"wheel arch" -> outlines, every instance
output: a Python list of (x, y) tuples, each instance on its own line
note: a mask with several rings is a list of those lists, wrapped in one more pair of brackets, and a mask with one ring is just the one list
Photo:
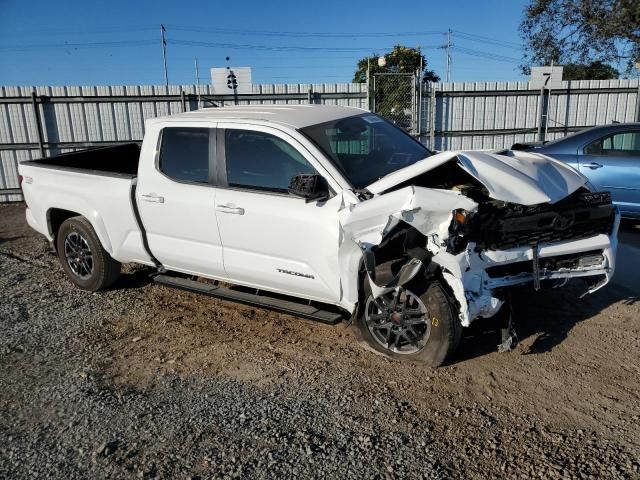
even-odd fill
[(49, 233), (53, 239), (54, 250), (57, 244), (56, 240), (58, 232), (61, 226), (67, 219), (79, 216), (83, 217), (90, 223), (103, 247), (110, 255), (114, 252), (108, 235), (107, 230), (101, 217), (97, 211), (92, 211), (91, 214), (87, 215), (80, 211), (57, 207), (52, 207), (47, 210), (46, 216), (47, 222), (47, 226)]

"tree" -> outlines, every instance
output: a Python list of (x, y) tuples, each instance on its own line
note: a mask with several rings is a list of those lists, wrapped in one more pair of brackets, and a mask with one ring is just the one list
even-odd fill
[(520, 32), (525, 44), (525, 52), (521, 66), (523, 73), (528, 74), (532, 65), (573, 64), (588, 66), (599, 62), (600, 66), (584, 69), (585, 74), (600, 74), (604, 71), (601, 66), (611, 68), (609, 74), (617, 70), (610, 66), (612, 64), (624, 69), (628, 75), (634, 71), (636, 62), (640, 61), (640, 0), (531, 0), (524, 12), (524, 18), (520, 26)]
[(367, 83), (367, 70), (369, 66), (370, 74), (379, 73), (414, 73), (420, 69), (422, 59), (423, 75), (423, 81), (429, 81), (436, 82), (440, 80), (439, 76), (432, 70), (428, 68), (427, 61), (425, 57), (421, 52), (419, 48), (406, 47), (399, 45), (395, 45), (390, 53), (384, 55), (386, 62), (386, 66), (379, 66), (378, 61), (379, 55), (364, 58), (358, 61), (357, 68), (353, 80), (354, 83)]
[(599, 61), (596, 61), (589, 64), (577, 64), (573, 63), (565, 64), (563, 70), (563, 80), (603, 80), (619, 78), (619, 72), (614, 68)]

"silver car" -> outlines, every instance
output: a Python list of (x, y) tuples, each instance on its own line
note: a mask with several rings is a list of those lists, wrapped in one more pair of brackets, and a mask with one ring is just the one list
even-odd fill
[(640, 123), (618, 123), (590, 128), (544, 144), (530, 143), (515, 144), (512, 148), (516, 150), (531, 150), (568, 163), (585, 175), (598, 191), (610, 191), (614, 203), (619, 209), (623, 217), (632, 218), (640, 218)]

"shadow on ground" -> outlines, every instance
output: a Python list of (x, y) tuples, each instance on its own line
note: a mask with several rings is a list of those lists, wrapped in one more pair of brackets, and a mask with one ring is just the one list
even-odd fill
[(0, 236), (0, 244), (5, 243), (11, 242), (17, 240), (24, 238), (24, 236), (20, 236), (4, 237)]
[[(640, 263), (640, 222), (625, 219), (620, 226), (618, 256), (616, 263), (616, 273), (611, 283), (594, 293), (580, 298), (585, 291), (584, 283), (577, 279), (561, 289), (552, 289), (535, 292), (529, 285), (513, 290), (512, 304), (515, 327), (520, 341), (536, 336), (525, 354), (536, 354), (550, 351), (567, 338), (568, 334), (575, 325), (594, 316), (614, 303), (621, 301), (626, 304), (633, 304), (638, 301)], [(460, 362), (496, 351), (501, 339), (501, 329), (506, 323), (506, 314), (500, 314), (493, 318), (477, 320), (463, 334), (463, 339), (454, 363)]]
[[(616, 275), (614, 281), (595, 293), (581, 297), (587, 288), (582, 280), (575, 280), (561, 289), (544, 289), (536, 293), (530, 285), (514, 289), (512, 293), (512, 309), (515, 328), (520, 342), (536, 337), (524, 353), (528, 355), (549, 352), (566, 339), (572, 328), (579, 323), (594, 316), (614, 303), (621, 301), (626, 304), (633, 304), (638, 301), (638, 296), (631, 286), (635, 279), (629, 279), (626, 270), (640, 271), (640, 256), (632, 255), (640, 247), (640, 222), (624, 221), (621, 226), (619, 256), (617, 262), (622, 272)], [(501, 329), (506, 325), (507, 309), (492, 319), (482, 319), (475, 322), (468, 328), (464, 330), (461, 344), (453, 363), (462, 362), (497, 351), (498, 345), (501, 341)], [(124, 268), (121, 276), (114, 288), (115, 290), (138, 289), (152, 282), (156, 270), (150, 267), (128, 265)]]
[[(521, 342), (531, 337), (536, 337), (524, 354), (536, 354), (548, 352), (565, 340), (571, 330), (579, 323), (596, 315), (614, 303), (621, 301), (627, 304), (634, 304), (639, 299), (632, 292), (615, 284), (606, 285), (603, 289), (580, 298), (585, 291), (584, 285), (579, 279), (560, 289), (544, 290), (536, 292), (530, 287), (523, 287), (513, 291), (512, 303), (514, 327)], [(497, 351), (497, 347), (501, 340), (501, 330), (506, 324), (506, 314), (502, 313), (493, 318), (476, 320), (465, 332), (455, 362), (460, 362)]]
[(123, 270), (117, 282), (112, 288), (112, 290), (120, 290), (139, 289), (153, 282), (153, 277), (157, 272), (155, 268), (138, 265), (128, 265)]

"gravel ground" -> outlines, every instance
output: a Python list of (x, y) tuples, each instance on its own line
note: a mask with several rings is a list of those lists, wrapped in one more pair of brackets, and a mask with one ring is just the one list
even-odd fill
[[(410, 363), (388, 361), (358, 346), (350, 326), (330, 327), (268, 311), (175, 291), (149, 282), (149, 269), (127, 266), (121, 280), (108, 292), (89, 294), (73, 288), (65, 278), (45, 239), (25, 226), (23, 205), (0, 206), (0, 478), (462, 478), (640, 478), (640, 305), (632, 292), (614, 284), (580, 301), (581, 284), (545, 292), (518, 291), (514, 305), (521, 342), (513, 353), (497, 354), (498, 325), (482, 320), (466, 331), (459, 354), (451, 365), (435, 370)], [(630, 225), (624, 238), (640, 246), (640, 229)]]

